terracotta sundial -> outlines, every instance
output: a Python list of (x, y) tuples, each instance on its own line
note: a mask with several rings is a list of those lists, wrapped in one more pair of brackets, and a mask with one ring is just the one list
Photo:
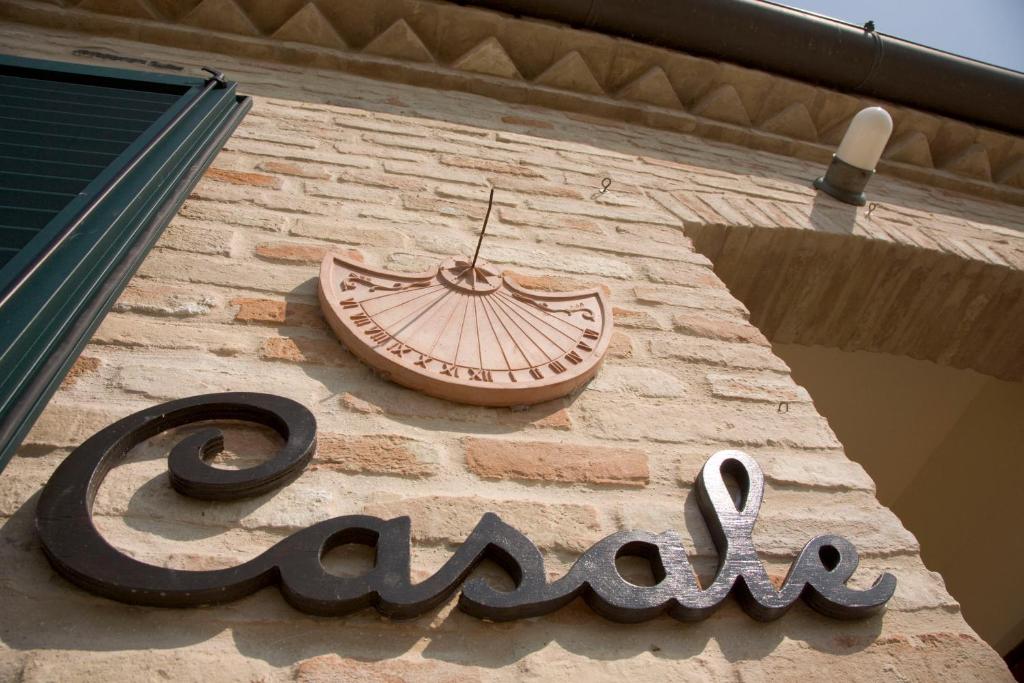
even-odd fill
[(408, 274), (376, 270), (329, 253), (322, 262), (319, 283), (320, 304), (331, 327), (350, 351), (391, 380), (427, 394), (459, 402), (491, 406), (527, 405), (565, 396), (596, 374), (611, 337), (612, 318), (607, 299), (599, 289), (557, 293), (537, 292), (520, 288), (491, 263), (467, 258), (449, 258), (427, 272)]

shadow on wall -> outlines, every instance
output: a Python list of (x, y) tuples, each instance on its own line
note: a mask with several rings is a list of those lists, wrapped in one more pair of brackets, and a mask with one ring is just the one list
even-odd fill
[[(606, 661), (629, 659), (645, 652), (658, 659), (679, 660), (699, 657), (713, 641), (730, 663), (763, 659), (785, 641), (796, 641), (830, 655), (856, 653), (871, 646), (880, 634), (885, 614), (863, 620), (834, 622), (799, 602), (782, 619), (762, 624), (745, 615), (734, 600), (728, 600), (714, 616), (699, 623), (685, 624), (667, 617), (632, 625), (617, 624), (598, 617), (579, 600), (550, 616), (507, 623), (486, 623), (456, 610), (454, 601), (422, 617), (406, 621), (389, 621), (370, 608), (343, 618), (312, 617), (293, 610), (273, 587), (231, 604), (193, 609), (164, 609), (126, 605), (71, 588), (51, 570), (35, 538), (33, 517), (39, 494), (34, 495), (0, 527), (0, 541), (13, 548), (4, 571), (10, 589), (0, 630), (0, 643), (17, 650), (73, 650), (95, 652), (125, 652), (137, 650), (167, 650), (212, 641), (229, 631), (239, 653), (281, 667), (328, 653), (362, 661), (378, 661), (398, 657), (426, 643), (422, 657), (467, 666), (495, 668), (513, 664), (553, 643), (566, 651), (592, 659)], [(62, 615), (74, 609), (76, 624), (88, 624), (88, 628), (71, 628)]]
[(856, 224), (859, 207), (841, 202), (820, 192), (814, 196), (808, 220), (815, 230), (826, 232), (849, 235), (853, 233)]
[[(1018, 314), (1024, 301), (1024, 272), (886, 237), (875, 239), (849, 234), (837, 219), (831, 229), (809, 230), (755, 228), (739, 226), (688, 226), (685, 231), (698, 251), (712, 261), (716, 274), (750, 311), (750, 321), (773, 343), (828, 346), (848, 351), (868, 351), (901, 355), (963, 369), (972, 369), (1004, 380), (1021, 381), (1024, 377), (1024, 317)], [(843, 216), (831, 207), (835, 200), (821, 198), (814, 205), (821, 221)]]
[(1020, 533), (1019, 483), (1024, 477), (1024, 383), (1000, 381), (969, 370), (958, 370), (898, 356), (862, 352), (850, 353), (828, 348), (776, 344), (773, 350), (791, 366), (794, 379), (808, 389), (821, 413), (827, 417), (850, 458), (862, 464), (877, 484), (879, 501), (892, 509), (920, 542), (922, 558), (930, 569), (941, 573), (948, 589), (960, 603), (967, 622), (1002, 655), (1024, 639), (1024, 598), (1017, 589), (1020, 567), (1024, 565), (1024, 537)]

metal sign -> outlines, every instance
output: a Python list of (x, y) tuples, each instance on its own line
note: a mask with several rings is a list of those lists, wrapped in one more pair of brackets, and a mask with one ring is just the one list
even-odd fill
[[(43, 549), (58, 573), (88, 591), (127, 603), (173, 607), (198, 606), (235, 600), (275, 583), (291, 606), (314, 615), (341, 615), (371, 606), (388, 617), (407, 618), (423, 614), (448, 600), (464, 581), (458, 605), (465, 613), (498, 622), (547, 614), (580, 597), (598, 614), (617, 622), (641, 622), (665, 613), (682, 621), (705, 619), (732, 593), (751, 617), (765, 621), (780, 618), (799, 597), (824, 616), (855, 619), (879, 612), (895, 592), (896, 578), (885, 572), (865, 591), (845, 586), (858, 565), (858, 552), (848, 540), (834, 535), (815, 536), (799, 553), (781, 587), (776, 589), (757, 556), (751, 536), (762, 499), (765, 479), (753, 458), (738, 451), (720, 451), (709, 458), (695, 483), (700, 507), (720, 556), (717, 576), (707, 588), (700, 587), (677, 532), (620, 531), (601, 540), (581, 555), (566, 575), (549, 583), (540, 552), (528, 538), (492, 513), (485, 513), (468, 538), (433, 576), (415, 585), (410, 578), (410, 517), (387, 520), (360, 514), (329, 519), (292, 534), (256, 558), (232, 568), (198, 571), (170, 569), (137, 561), (111, 546), (96, 529), (91, 517), (93, 502), (104, 477), (133, 446), (168, 429), (207, 420), (245, 420), (274, 429), (286, 442), (276, 455), (260, 466), (234, 471), (214, 468), (204, 461), (223, 447), (222, 433), (206, 428), (186, 437), (171, 450), (168, 461), (171, 485), (181, 494), (206, 500), (234, 500), (271, 492), (297, 477), (315, 454), (317, 422), (309, 410), (292, 400), (267, 394), (225, 393), (187, 398), (146, 409), (118, 421), (88, 439), (58, 467), (43, 490), (35, 517)], [(324, 553), (347, 542), (376, 547), (375, 567), (359, 577), (340, 577), (327, 572), (320, 561)], [(638, 556), (649, 560), (658, 583), (641, 587), (624, 580), (616, 568), (617, 557)], [(486, 558), (498, 563), (516, 583), (512, 591), (497, 590), (480, 578), (465, 581), (474, 568)], [(735, 501), (726, 484), (726, 476), (738, 483), (739, 497)]]

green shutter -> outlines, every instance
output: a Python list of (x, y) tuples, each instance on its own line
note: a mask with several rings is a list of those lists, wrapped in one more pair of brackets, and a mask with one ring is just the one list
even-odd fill
[(238, 97), (232, 83), (0, 56), (0, 469), (6, 463), (121, 290), (250, 106), (250, 99)]

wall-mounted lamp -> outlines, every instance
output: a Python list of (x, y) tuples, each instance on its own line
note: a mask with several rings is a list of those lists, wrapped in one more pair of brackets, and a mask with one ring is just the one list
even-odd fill
[(866, 204), (865, 188), (886, 145), (893, 128), (891, 116), (882, 107), (872, 107), (861, 110), (854, 116), (837, 150), (825, 175), (814, 180), (814, 187), (843, 202), (860, 206)]

